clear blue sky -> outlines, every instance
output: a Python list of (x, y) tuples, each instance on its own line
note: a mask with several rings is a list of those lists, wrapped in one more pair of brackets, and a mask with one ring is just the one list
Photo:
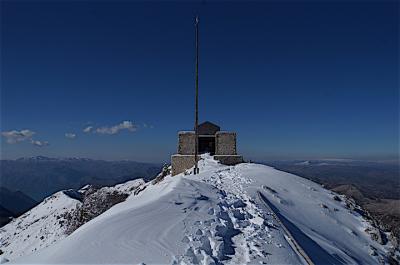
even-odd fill
[[(250, 159), (364, 158), (373, 159), (393, 158), (398, 151), (399, 115), (399, 2), (333, 1), (323, 3), (298, 1), (238, 3), (215, 3), (206, 1), (188, 4), (180, 2), (161, 3), (70, 1), (54, 3), (44, 2), (1, 1), (1, 104), (2, 158), (39, 155), (54, 156), (75, 156), (106, 159), (130, 159), (142, 161), (169, 161), (169, 155), (175, 152), (177, 143), (177, 131), (191, 129), (193, 125), (194, 69), (194, 14), (200, 14), (200, 120), (209, 120), (220, 125), (222, 129), (238, 131), (238, 151)], [(92, 125), (87, 133), (82, 131)]]

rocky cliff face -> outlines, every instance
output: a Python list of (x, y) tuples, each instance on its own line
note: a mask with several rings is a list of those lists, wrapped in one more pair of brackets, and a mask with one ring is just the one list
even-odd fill
[(67, 226), (65, 231), (67, 235), (71, 234), (73, 232), (82, 225), (88, 222), (106, 211), (116, 204), (122, 202), (141, 185), (145, 183), (143, 180), (137, 180), (125, 184), (123, 189), (114, 188), (106, 187), (97, 189), (92, 186), (87, 186), (85, 189), (81, 190), (82, 197), (81, 200), (81, 204), (77, 205), (76, 208), (64, 213), (62, 217), (66, 220)]

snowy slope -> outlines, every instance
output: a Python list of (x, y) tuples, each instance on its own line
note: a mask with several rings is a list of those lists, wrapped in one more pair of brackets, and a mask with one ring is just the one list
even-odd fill
[[(387, 249), (391, 246), (383, 246), (372, 240), (365, 230), (369, 225), (360, 215), (346, 208), (345, 202), (333, 199), (334, 195), (311, 181), (261, 165), (253, 164), (242, 164), (235, 166), (222, 166), (208, 156), (203, 156), (199, 175), (179, 175), (174, 177), (168, 176), (156, 184), (148, 183), (142, 187), (142, 192), (131, 195), (126, 201), (116, 205), (101, 215), (82, 226), (68, 237), (45, 249), (12, 261), (16, 263), (70, 263), (137, 264), (142, 262), (147, 264), (196, 263), (208, 264), (213, 263), (235, 264), (252, 263), (293, 264), (306, 264), (307, 257), (317, 264), (343, 264), (354, 263), (377, 264), (384, 259)], [(299, 250), (293, 242), (297, 242), (300, 246)], [(374, 250), (375, 256), (369, 254)]]
[[(0, 249), (5, 253), (1, 256), (9, 260), (13, 260), (21, 256), (24, 256), (51, 245), (67, 236), (67, 227), (66, 213), (70, 213), (83, 203), (80, 200), (91, 186), (87, 185), (78, 191), (72, 190), (67, 190), (58, 192), (47, 198), (41, 203), (24, 214), (0, 229)], [(125, 183), (110, 187), (104, 187), (95, 191), (91, 196), (101, 200), (109, 193), (115, 192), (130, 194), (139, 186), (144, 184), (143, 179), (136, 179)]]
[[(369, 223), (362, 218), (358, 213), (347, 208), (344, 200), (338, 201), (334, 199), (335, 194), (324, 189), (318, 184), (297, 176), (259, 165), (240, 165), (236, 170), (239, 175), (245, 174), (252, 176), (253, 183), (247, 189), (253, 191), (263, 186), (263, 194), (281, 218), (284, 223), (298, 240), (314, 262), (318, 264), (326, 263), (361, 264), (372, 264), (380, 258), (369, 254), (376, 248), (380, 254), (386, 253), (384, 247), (371, 239), (371, 235), (364, 230), (368, 229), (373, 230)], [(267, 182), (260, 172), (264, 172), (269, 178)]]
[(80, 202), (80, 201), (70, 197), (64, 191), (60, 191), (47, 198), (41, 203), (24, 214), (0, 229), (0, 248), (4, 253), (5, 257), (10, 260), (29, 254), (37, 250), (44, 248), (65, 237), (64, 228), (65, 219), (61, 217), (63, 214), (75, 208)]

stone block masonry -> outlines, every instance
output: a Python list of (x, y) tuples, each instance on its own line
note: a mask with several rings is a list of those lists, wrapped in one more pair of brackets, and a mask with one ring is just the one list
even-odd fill
[(241, 163), (243, 163), (243, 157), (239, 155), (216, 155), (215, 154), (214, 159), (219, 161), (221, 164), (228, 165), (235, 165)]
[(195, 153), (195, 134), (193, 131), (185, 132), (181, 131), (183, 132), (179, 132), (178, 154), (183, 155), (194, 155)]
[(173, 175), (173, 176), (181, 173), (188, 169), (189, 169), (194, 166), (195, 162), (195, 156), (193, 155), (184, 155), (176, 154), (171, 156), (172, 170), (171, 174)]
[(232, 132), (217, 132), (215, 135), (216, 139), (214, 140), (216, 141), (215, 146), (216, 150), (215, 151), (215, 155), (237, 155), (236, 146), (236, 133)]

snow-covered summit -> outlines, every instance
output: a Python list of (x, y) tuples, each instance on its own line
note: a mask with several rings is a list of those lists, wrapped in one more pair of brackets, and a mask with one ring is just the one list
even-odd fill
[(200, 162), (200, 175), (182, 174), (173, 177), (167, 176), (140, 186), (125, 200), (82, 226), (70, 235), (49, 247), (11, 261), (17, 263), (44, 263), (139, 264), (222, 264), (266, 263), (273, 264), (378, 264), (385, 261), (390, 244), (382, 245), (371, 239), (370, 232), (375, 229), (358, 213), (350, 209), (343, 198), (306, 179), (262, 165), (245, 163), (234, 166), (224, 166), (205, 154)]

